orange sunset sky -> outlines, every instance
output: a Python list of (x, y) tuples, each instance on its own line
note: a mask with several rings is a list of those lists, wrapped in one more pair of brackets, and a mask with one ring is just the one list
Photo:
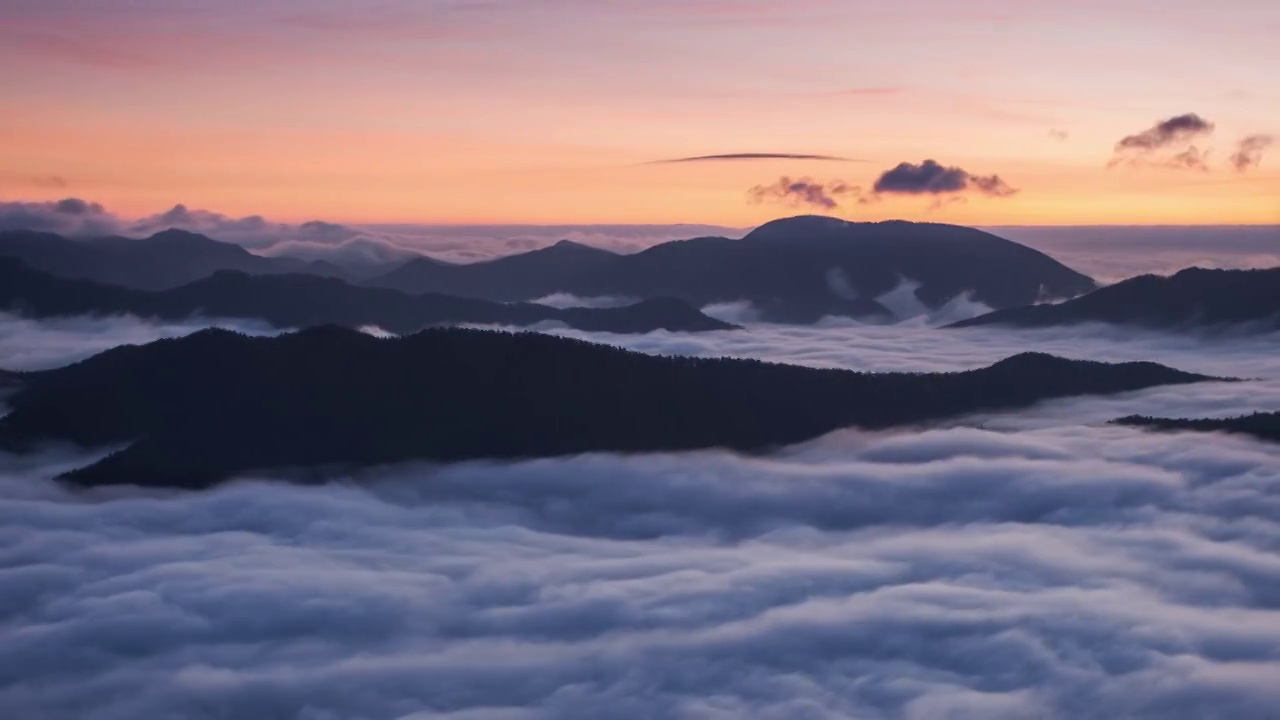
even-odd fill
[[(1251, 224), (1280, 222), (1280, 145), (1268, 147), (1280, 126), (1280, 3), (1273, 0), (1146, 0), (841, 2), (834, 0), (310, 0), (0, 0), (0, 92), (5, 100), (0, 129), (0, 200), (90, 199), (124, 215), (146, 215), (180, 203), (235, 215), (259, 214), (283, 221), (474, 223), (709, 223), (743, 227), (797, 211), (817, 211), (852, 219), (909, 218), (973, 224)], [(997, 175), (1013, 192), (874, 192), (877, 177), (901, 163), (930, 159), (977, 179)], [(784, 177), (847, 190), (820, 206), (794, 195), (749, 192)], [(655, 162), (689, 157), (741, 153), (836, 156), (836, 161), (784, 158)], [(1163, 120), (1194, 113), (1205, 126), (1182, 134), (1148, 135)], [(1248, 157), (1232, 162), (1246, 137), (1256, 139)]]

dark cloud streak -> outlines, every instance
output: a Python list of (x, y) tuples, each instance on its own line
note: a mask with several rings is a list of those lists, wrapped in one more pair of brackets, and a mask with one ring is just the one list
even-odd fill
[(729, 161), (779, 160), (803, 160), (833, 162), (867, 162), (860, 159), (818, 154), (767, 153), (731, 153), (677, 158), (652, 161), (647, 164), (674, 164)]
[(1215, 125), (1211, 122), (1194, 113), (1186, 113), (1159, 122), (1142, 132), (1127, 136), (1118, 141), (1115, 147), (1117, 153), (1128, 150), (1149, 151), (1165, 148), (1213, 132)]
[(1211, 135), (1215, 129), (1215, 124), (1193, 112), (1166, 119), (1141, 132), (1126, 136), (1115, 144), (1113, 157), (1107, 164), (1108, 169), (1123, 165), (1138, 167), (1160, 167), (1181, 170), (1209, 171), (1208, 159), (1209, 150), (1202, 150), (1190, 142), (1194, 139)]

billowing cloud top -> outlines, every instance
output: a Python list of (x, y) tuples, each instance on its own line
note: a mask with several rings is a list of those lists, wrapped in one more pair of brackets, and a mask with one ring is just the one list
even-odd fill
[(121, 225), (117, 217), (107, 211), (102, 205), (77, 198), (67, 198), (59, 201), (41, 202), (26, 202), (18, 201), (0, 202), (0, 230), (31, 230), (69, 235), (107, 235), (120, 231)]
[[(344, 483), (301, 486), (248, 480), (209, 492), (154, 496), (134, 490), (72, 493), (46, 479), (84, 459), (57, 455), (0, 459), (0, 557), (7, 594), (0, 606), (0, 704), (12, 717), (48, 720), (246, 717), (544, 720), (548, 718), (984, 718), (1265, 718), (1280, 702), (1280, 559), (1280, 449), (1239, 437), (1162, 435), (1099, 423), (1122, 412), (1219, 415), (1280, 403), (1280, 384), (1265, 381), (1157, 390), (1123, 398), (1079, 399), (983, 420), (986, 427), (945, 427), (905, 433), (842, 433), (765, 457), (716, 452), (624, 456), (604, 454), (517, 463), (385, 468)], [(1065, 332), (954, 332), (850, 325), (683, 339), (666, 333), (622, 338), (660, 353), (735, 354), (864, 369), (960, 370), (1027, 347), (1115, 359), (1158, 358), (1216, 373), (1257, 377), (1274, 368), (1277, 339), (1217, 337), (1210, 342), (1084, 327)], [(38, 342), (1, 322), (0, 365)], [(83, 328), (97, 342), (104, 326)], [(44, 340), (65, 349), (68, 337)]]
[(890, 194), (927, 194), (934, 195), (972, 191), (994, 197), (1008, 197), (1018, 192), (997, 175), (978, 176), (958, 167), (946, 167), (931, 158), (919, 164), (904, 162), (881, 174), (874, 186), (875, 192)]

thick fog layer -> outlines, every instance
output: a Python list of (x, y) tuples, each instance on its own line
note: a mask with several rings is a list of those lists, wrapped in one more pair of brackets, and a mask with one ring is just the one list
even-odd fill
[(817, 326), (750, 324), (746, 330), (690, 334), (658, 332), (641, 335), (588, 334), (570, 329), (548, 330), (559, 335), (583, 338), (653, 354), (752, 358), (817, 367), (835, 367), (871, 372), (949, 372), (978, 368), (1022, 352), (1037, 351), (1069, 358), (1115, 362), (1154, 361), (1183, 370), (1219, 377), (1240, 378), (1243, 382), (1211, 383), (1153, 389), (1114, 397), (1056, 401), (1010, 416), (960, 420), (969, 424), (980, 422), (1026, 427), (1048, 416), (1065, 422), (1098, 423), (1132, 414), (1184, 417), (1222, 417), (1280, 409), (1280, 333), (1256, 334), (1226, 331), (1196, 334), (1167, 334), (1103, 325), (1027, 330), (995, 328), (944, 329), (909, 323), (883, 326), (832, 319)]
[(304, 487), (248, 482), (201, 494), (146, 497), (121, 491), (75, 496), (30, 478), (32, 468), (8, 469), (0, 487), (0, 703), (13, 717), (129, 719), (141, 717), (366, 718), (836, 718), (1269, 717), (1280, 695), (1280, 449), (1239, 439), (1147, 434), (1126, 428), (1061, 426), (1017, 433), (962, 428), (878, 437), (845, 432), (762, 459), (716, 452), (638, 457), (594, 456), (517, 464), (393, 469), (360, 479), (373, 486)]
[[(205, 493), (71, 492), (46, 479), (89, 459), (67, 450), (20, 458), (0, 454), (0, 708), (18, 718), (129, 720), (141, 717), (333, 720), (352, 718), (909, 718), (1267, 718), (1280, 701), (1280, 447), (1226, 435), (1158, 434), (1104, 424), (1129, 412), (1206, 415), (1280, 409), (1280, 335), (1173, 336), (1094, 327), (1046, 331), (962, 330), (833, 322), (819, 328), (755, 325), (739, 332), (621, 336), (558, 332), (654, 352), (738, 356), (876, 371), (968, 369), (1027, 349), (1109, 360), (1153, 359), (1183, 369), (1252, 379), (1052, 402), (1021, 413), (959, 419), (941, 426), (881, 434), (848, 431), (758, 457), (717, 451), (629, 456), (594, 455), (509, 464), (391, 467), (313, 487), (250, 478)], [(144, 341), (157, 326), (64, 324), (40, 329), (3, 317), (6, 359), (18, 358), (13, 339), (47, 339), (33, 366), (90, 353), (102, 334)]]
[(780, 325), (752, 322), (754, 314), (747, 303), (704, 307), (705, 312), (748, 325), (744, 331), (720, 331), (692, 334), (660, 331), (641, 335), (594, 334), (568, 329), (556, 333), (657, 354), (748, 357), (788, 363), (825, 367), (842, 367), (864, 371), (943, 371), (972, 369), (1023, 351), (1040, 351), (1065, 357), (1113, 361), (1150, 360), (1185, 369), (1216, 374), (1242, 374), (1252, 376), (1280, 370), (1273, 361), (1280, 350), (1280, 334), (1225, 330), (1196, 333), (1163, 333), (1099, 324), (1043, 329), (974, 328), (948, 329), (917, 323), (879, 325), (832, 317), (816, 325)]

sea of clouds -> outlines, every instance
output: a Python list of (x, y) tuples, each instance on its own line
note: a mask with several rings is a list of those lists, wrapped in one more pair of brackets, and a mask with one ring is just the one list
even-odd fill
[[(1280, 701), (1280, 447), (1226, 434), (1159, 434), (1105, 424), (1124, 414), (1224, 415), (1280, 408), (1280, 334), (1168, 335), (1090, 326), (1059, 330), (938, 329), (922, 322), (885, 326), (832, 321), (815, 328), (753, 324), (739, 332), (627, 336), (556, 332), (662, 354), (728, 355), (870, 371), (969, 369), (1027, 350), (1106, 360), (1154, 360), (1183, 369), (1250, 379), (1051, 402), (1027, 410), (886, 433), (842, 432), (759, 456), (716, 451), (622, 456), (602, 454), (524, 462), (378, 468), (311, 487), (248, 477), (209, 492), (71, 491), (47, 479), (90, 458), (69, 449), (24, 457), (0, 455), (0, 709), (20, 718), (514, 719), (537, 718), (904, 718), (911, 720), (1059, 718), (1269, 718)], [(140, 342), (189, 329), (122, 318), (47, 324), (0, 316), (0, 367), (51, 367), (101, 350), (104, 337)]]

